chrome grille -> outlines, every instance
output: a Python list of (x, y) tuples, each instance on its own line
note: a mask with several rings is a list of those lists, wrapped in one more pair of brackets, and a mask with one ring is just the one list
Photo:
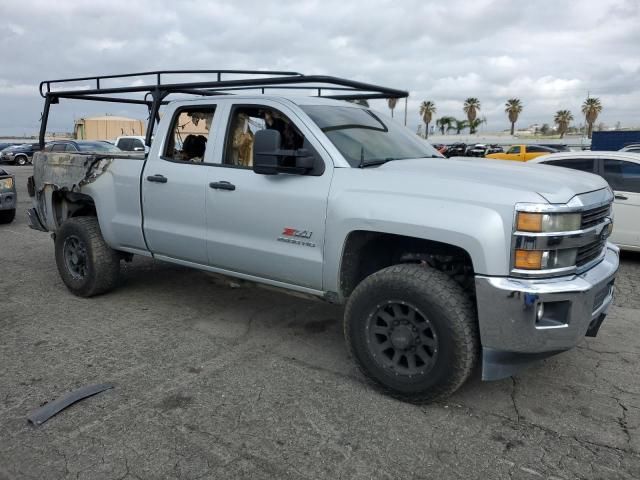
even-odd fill
[(582, 213), (581, 229), (584, 229), (592, 227), (598, 224), (610, 215), (611, 204), (609, 204), (602, 206), (598, 207), (587, 210)]
[(605, 246), (606, 241), (602, 240), (598, 240), (579, 248), (577, 253), (576, 262), (576, 266), (580, 267), (596, 259), (600, 254)]

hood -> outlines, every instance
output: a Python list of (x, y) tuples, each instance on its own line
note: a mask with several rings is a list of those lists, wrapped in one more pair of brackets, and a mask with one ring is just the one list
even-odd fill
[[(422, 177), (432, 183), (437, 181), (437, 185), (464, 188), (463, 184), (473, 185), (477, 188), (485, 186), (487, 196), (498, 190), (508, 190), (518, 192), (535, 192), (550, 203), (566, 203), (576, 195), (606, 188), (608, 185), (604, 179), (593, 174), (546, 165), (500, 160), (481, 159), (466, 157), (454, 157), (447, 159), (416, 159), (391, 161), (377, 168), (381, 172), (402, 177)], [(525, 197), (518, 201), (529, 201)]]

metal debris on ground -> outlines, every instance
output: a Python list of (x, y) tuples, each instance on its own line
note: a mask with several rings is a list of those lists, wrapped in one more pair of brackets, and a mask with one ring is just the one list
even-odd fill
[(49, 419), (64, 409), (80, 400), (84, 399), (106, 390), (113, 388), (113, 384), (94, 384), (79, 388), (58, 399), (48, 403), (33, 412), (27, 417), (30, 422), (35, 425), (40, 425), (44, 423)]

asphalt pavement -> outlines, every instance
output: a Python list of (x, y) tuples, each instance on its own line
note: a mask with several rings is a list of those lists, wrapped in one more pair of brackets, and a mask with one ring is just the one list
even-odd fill
[[(477, 375), (449, 400), (423, 407), (390, 399), (366, 384), (346, 352), (341, 328), (342, 308), (139, 257), (124, 267), (119, 289), (91, 300), (71, 296), (57, 274), (50, 235), (28, 229), (25, 210), (31, 205), (25, 186), (32, 167), (5, 167), (17, 175), (19, 209), (16, 222), (0, 227), (0, 479), (339, 479), (450, 479), (593, 479), (640, 479), (640, 255), (623, 255), (615, 302), (597, 338), (585, 338), (576, 349), (545, 360), (514, 377), (493, 383), (481, 383)], [(79, 387), (96, 383), (114, 383), (114, 388), (77, 403), (37, 428), (27, 422), (29, 412)]]

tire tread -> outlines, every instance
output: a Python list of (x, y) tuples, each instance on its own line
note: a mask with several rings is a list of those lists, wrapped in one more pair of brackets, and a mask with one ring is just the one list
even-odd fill
[(463, 385), (473, 371), (478, 360), (480, 347), (475, 305), (470, 297), (459, 284), (445, 273), (430, 267), (414, 264), (398, 264), (383, 269), (369, 276), (358, 285), (348, 300), (345, 313), (344, 332), (347, 345), (353, 358), (357, 359), (348, 326), (354, 304), (360, 296), (366, 295), (371, 291), (381, 288), (383, 283), (395, 280), (412, 283), (420, 289), (429, 289), (439, 300), (440, 306), (452, 313), (450, 317), (454, 320), (451, 330), (456, 344), (460, 346), (457, 356), (460, 360), (452, 368), (452, 372), (446, 383), (419, 394), (406, 394), (381, 384), (360, 362), (356, 361), (357, 366), (367, 380), (387, 395), (400, 400), (416, 403), (428, 403), (449, 396)]
[[(67, 286), (74, 294), (84, 297), (91, 297), (105, 293), (113, 289), (117, 285), (120, 267), (120, 257), (119, 253), (108, 246), (104, 240), (96, 217), (88, 216), (72, 217), (65, 222), (57, 233), (56, 240), (64, 238), (65, 230), (78, 228), (83, 231), (87, 238), (87, 246), (92, 259), (92, 266), (94, 273), (92, 277), (86, 285), (79, 289), (75, 289), (66, 282)], [(61, 269), (65, 267), (59, 264), (57, 268)]]

